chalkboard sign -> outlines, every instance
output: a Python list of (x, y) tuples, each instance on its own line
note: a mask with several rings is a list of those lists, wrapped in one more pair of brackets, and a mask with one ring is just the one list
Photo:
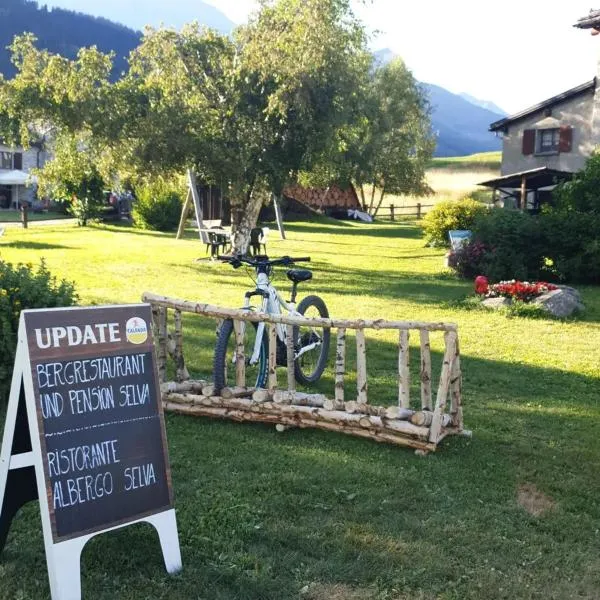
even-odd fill
[(27, 312), (25, 320), (44, 469), (54, 540), (58, 541), (122, 523), (172, 506), (171, 484), (167, 458), (162, 409), (152, 347), (151, 312), (148, 306)]
[(140, 521), (150, 522), (158, 531), (167, 569), (171, 574), (181, 569), (181, 562), (174, 510), (163, 413), (152, 338), (150, 305), (138, 305), (22, 311), (18, 344), (0, 461), (0, 541), (4, 543), (10, 522), (21, 504), (39, 497), (53, 599), (80, 598), (79, 559), (82, 547), (95, 534)]

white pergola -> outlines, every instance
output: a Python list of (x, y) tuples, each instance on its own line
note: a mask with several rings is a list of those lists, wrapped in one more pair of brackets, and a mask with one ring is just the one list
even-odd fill
[(19, 207), (19, 186), (24, 186), (36, 182), (36, 178), (21, 170), (10, 170), (8, 171), (0, 171), (0, 185), (11, 186), (15, 186), (16, 196), (13, 200), (14, 207)]

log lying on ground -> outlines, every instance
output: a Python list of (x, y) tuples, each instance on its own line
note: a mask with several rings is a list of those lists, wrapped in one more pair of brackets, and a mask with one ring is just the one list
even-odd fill
[(273, 395), (273, 401), (278, 404), (286, 404), (304, 406), (310, 406), (323, 408), (327, 398), (325, 395), (317, 394), (308, 394), (299, 392), (283, 391), (276, 391)]
[(207, 382), (203, 380), (188, 380), (181, 382), (166, 382), (160, 385), (160, 389), (162, 394), (171, 393), (185, 393), (187, 392), (202, 393), (203, 388), (207, 385)]
[[(351, 414), (341, 411), (329, 411), (317, 407), (280, 404), (272, 402), (257, 402), (248, 398), (234, 398), (226, 399), (219, 397), (211, 397), (173, 393), (166, 396), (167, 405), (171, 403), (178, 406), (192, 406), (200, 408), (217, 409), (224, 411), (223, 416), (237, 420), (253, 420), (264, 421), (261, 416), (284, 417), (292, 421), (302, 421), (307, 420), (326, 423), (343, 427), (366, 429), (374, 429), (402, 434), (421, 439), (427, 439), (430, 431), (426, 428), (416, 426), (408, 422), (361, 414)], [(289, 421), (283, 424), (294, 424)], [(241, 418), (241, 413), (247, 414)], [(230, 412), (233, 416), (229, 417)]]
[(366, 429), (359, 427), (355, 427), (340, 423), (333, 423), (312, 418), (305, 416), (301, 417), (282, 414), (255, 414), (242, 410), (232, 410), (225, 408), (178, 404), (170, 402), (165, 402), (165, 410), (182, 414), (230, 419), (239, 422), (259, 422), (277, 424), (291, 427), (308, 428), (313, 428), (343, 433), (355, 436), (393, 444), (431, 451), (435, 451), (436, 445), (421, 439), (406, 436), (403, 432), (399, 433), (392, 430), (379, 430), (374, 428)]

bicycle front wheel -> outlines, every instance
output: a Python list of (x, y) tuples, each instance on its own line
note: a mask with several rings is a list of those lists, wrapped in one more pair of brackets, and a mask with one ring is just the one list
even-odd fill
[[(306, 326), (301, 325), (293, 327), (294, 335), (296, 359), (294, 364), (295, 378), (298, 383), (306, 385), (318, 381), (326, 366), (329, 352), (330, 340), (330, 328)], [(299, 313), (308, 318), (328, 318), (329, 314), (326, 305), (320, 297), (312, 295), (303, 299), (296, 308)]]
[[(222, 322), (216, 344), (214, 358), (214, 379), (215, 393), (219, 393), (224, 387), (233, 387), (236, 383), (236, 336), (234, 330), (233, 320), (229, 319)], [(266, 387), (268, 371), (268, 345), (267, 336), (263, 331), (258, 359), (255, 363), (251, 365), (251, 361), (258, 329), (257, 323), (246, 322), (244, 336), (244, 353), (246, 377), (246, 386), (251, 387), (262, 388)]]

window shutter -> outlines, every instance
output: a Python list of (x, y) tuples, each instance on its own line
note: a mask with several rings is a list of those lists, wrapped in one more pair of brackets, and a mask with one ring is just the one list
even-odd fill
[(573, 129), (569, 126), (561, 126), (560, 129), (559, 152), (571, 152), (572, 148), (572, 135)]
[(522, 151), (523, 155), (530, 155), (534, 153), (535, 149), (535, 129), (527, 129), (529, 130), (524, 130), (523, 135), (523, 140)]
[(13, 158), (13, 168), (16, 170), (22, 170), (23, 164), (23, 157), (22, 153), (14, 153)]

